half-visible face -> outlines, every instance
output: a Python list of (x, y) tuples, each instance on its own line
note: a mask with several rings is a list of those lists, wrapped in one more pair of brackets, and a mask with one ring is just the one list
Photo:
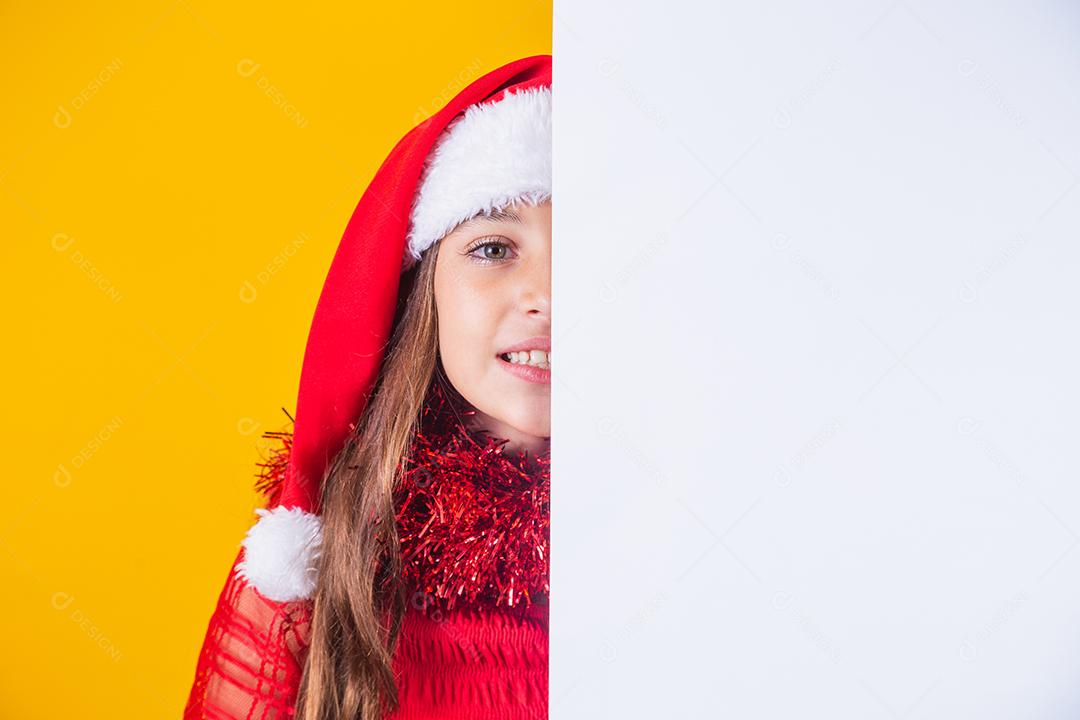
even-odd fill
[(439, 351), (443, 369), (456, 390), (477, 410), (477, 424), (499, 438), (509, 438), (506, 449), (515, 452), (524, 448), (535, 454), (547, 450), (550, 436), (551, 233), (551, 200), (535, 206), (520, 203), (489, 216), (478, 216), (458, 226), (440, 241), (435, 270), (434, 289), (439, 331)]

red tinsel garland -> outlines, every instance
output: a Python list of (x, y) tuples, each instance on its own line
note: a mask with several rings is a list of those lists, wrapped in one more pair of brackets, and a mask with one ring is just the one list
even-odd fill
[(394, 496), (405, 576), (436, 598), (446, 600), (447, 609), (459, 602), (515, 606), (524, 599), (527, 607), (536, 593), (549, 593), (550, 454), (536, 455), (504, 453), (505, 440), (465, 428), (466, 419), (474, 413), (455, 406), (435, 383)]
[[(549, 594), (550, 454), (504, 453), (505, 440), (465, 426), (472, 413), (448, 399), (438, 382), (432, 384), (411, 449), (398, 468), (403, 468), (394, 496), (404, 579), (409, 589), (422, 591), (450, 609), (459, 603), (514, 607), (523, 602), (528, 608), (537, 594)], [(267, 432), (263, 436), (282, 443), (260, 467), (258, 489), (275, 503), (287, 465), (292, 436), (290, 432)]]

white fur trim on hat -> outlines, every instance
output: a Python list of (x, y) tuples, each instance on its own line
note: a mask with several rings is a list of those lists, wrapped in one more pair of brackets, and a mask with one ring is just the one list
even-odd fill
[(488, 214), (520, 200), (536, 205), (551, 197), (552, 157), (551, 91), (548, 86), (507, 92), (499, 102), (474, 104), (448, 125), (429, 156), (413, 204), (404, 266), (408, 267), (420, 258), (422, 252), (441, 239), (462, 222), (482, 213)]
[(260, 508), (254, 511), (262, 517), (249, 529), (242, 543), (245, 550), (244, 559), (237, 565), (236, 574), (243, 578), (262, 595), (271, 600), (282, 602), (305, 599), (313, 594), (317, 579), (317, 562), (321, 551), (321, 520), (319, 516), (297, 508), (286, 508), (279, 506), (269, 510)]

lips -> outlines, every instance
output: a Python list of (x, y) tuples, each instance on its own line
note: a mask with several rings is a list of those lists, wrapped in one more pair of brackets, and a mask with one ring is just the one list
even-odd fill
[(500, 357), (499, 361), (499, 365), (504, 368), (513, 375), (521, 379), (532, 383), (543, 384), (550, 384), (551, 378), (551, 370), (525, 364), (516, 364), (508, 362)]

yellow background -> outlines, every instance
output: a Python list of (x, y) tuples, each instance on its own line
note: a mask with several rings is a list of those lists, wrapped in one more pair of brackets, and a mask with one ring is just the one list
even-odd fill
[(209, 617), (243, 532), (255, 519), (254, 472), (266, 449), (260, 433), (289, 426), (281, 407), (293, 413), (304, 343), (321, 284), (348, 218), (375, 170), (398, 139), (474, 78), (512, 59), (551, 51), (550, 1), (384, 4), (354, 3), (318, 10), (185, 0), (111, 6), (5, 3), (0, 13), (0, 73), (7, 96), (0, 117), (0, 217), (3, 223), (5, 404), (2, 413), (7, 505), (0, 517), (4, 650), (0, 654), (0, 718), (179, 718)]

